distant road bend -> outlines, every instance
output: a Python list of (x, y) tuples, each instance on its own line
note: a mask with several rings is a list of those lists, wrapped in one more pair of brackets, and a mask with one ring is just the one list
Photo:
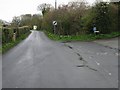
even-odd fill
[(2, 80), (3, 78), (2, 87), (5, 88), (117, 88), (118, 86), (118, 54), (116, 49), (111, 49), (95, 43), (96, 42), (58, 42), (52, 41), (47, 38), (43, 32), (36, 31), (32, 31), (32, 33), (25, 40), (9, 51), (5, 54), (3, 55), (2, 66)]

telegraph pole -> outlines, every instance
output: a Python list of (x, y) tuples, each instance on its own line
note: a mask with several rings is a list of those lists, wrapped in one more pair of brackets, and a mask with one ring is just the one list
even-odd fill
[[(56, 30), (57, 22), (55, 21), (53, 21), (54, 30), (54, 34), (56, 34)], [(55, 13), (57, 9), (57, 0), (55, 0)]]
[(57, 0), (55, 0), (55, 11), (57, 8)]

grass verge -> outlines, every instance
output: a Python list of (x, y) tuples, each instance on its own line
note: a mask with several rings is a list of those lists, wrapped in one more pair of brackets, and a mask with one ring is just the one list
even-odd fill
[(57, 41), (91, 41), (101, 39), (107, 39), (116, 37), (120, 36), (120, 32), (113, 32), (109, 34), (97, 34), (99, 35), (91, 34), (84, 35), (72, 36), (68, 36), (70, 35), (66, 36), (61, 35), (59, 36), (60, 35), (55, 35), (51, 33), (45, 31), (45, 34), (51, 39)]
[(27, 37), (30, 33), (29, 31), (28, 33), (21, 35), (22, 36), (18, 38), (15, 42), (13, 41), (10, 42), (5, 44), (2, 44), (2, 52), (3, 54), (10, 49), (15, 46)]

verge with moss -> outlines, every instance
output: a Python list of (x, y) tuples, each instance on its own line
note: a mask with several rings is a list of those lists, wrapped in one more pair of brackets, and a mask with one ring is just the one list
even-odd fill
[(109, 34), (97, 34), (99, 35), (91, 34), (87, 34), (74, 36), (66, 35), (68, 36), (62, 35), (56, 35), (49, 32), (45, 31), (45, 34), (51, 39), (57, 41), (91, 41), (101, 39), (107, 39), (114, 38), (120, 36), (120, 32), (113, 32)]

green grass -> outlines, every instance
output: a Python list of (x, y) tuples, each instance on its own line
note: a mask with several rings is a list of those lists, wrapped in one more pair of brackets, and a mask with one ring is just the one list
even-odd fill
[(30, 33), (29, 31), (28, 33), (27, 33), (23, 35), (20, 36), (22, 37), (19, 37), (14, 43), (14, 41), (4, 44), (2, 44), (2, 53), (4, 53), (10, 49), (15, 46), (27, 37)]
[(60, 36), (52, 34), (53, 33), (45, 32), (48, 37), (53, 40), (58, 41), (91, 41), (101, 39), (107, 39), (116, 37), (120, 36), (120, 32), (114, 32), (110, 34), (101, 34), (97, 35), (93, 34), (82, 35), (74, 36), (66, 36), (60, 35)]

